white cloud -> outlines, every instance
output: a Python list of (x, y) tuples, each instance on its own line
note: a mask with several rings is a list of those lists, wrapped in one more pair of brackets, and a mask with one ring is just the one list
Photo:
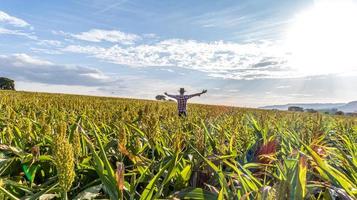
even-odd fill
[(160, 68), (157, 70), (171, 73), (175, 73), (176, 72), (172, 69), (164, 68)]
[[(126, 33), (116, 30), (109, 30), (95, 29), (91, 29), (91, 30), (77, 34), (70, 34), (70, 36), (79, 40), (82, 40), (92, 42), (100, 42), (105, 41), (114, 43), (127, 44), (132, 44), (136, 41), (141, 39), (141, 37), (135, 34)], [(62, 32), (62, 34), (69, 35), (63, 32)]]
[(36, 36), (31, 33), (26, 33), (19, 30), (12, 30), (0, 27), (0, 36), (1, 34), (8, 35), (12, 35), (21, 36), (34, 40), (38, 40), (37, 36)]
[(65, 85), (94, 86), (105, 85), (110, 84), (113, 80), (98, 69), (80, 66), (65, 65), (55, 64), (49, 61), (41, 59), (25, 54), (14, 54), (10, 55), (0, 55), (0, 75), (10, 77), (20, 81), (28, 81), (38, 83)]
[(28, 91), (39, 92), (60, 93), (82, 95), (100, 95), (96, 89), (97, 89), (97, 87), (89, 86), (67, 85), (62, 85), (41, 83), (29, 81), (16, 81), (16, 90)]
[(290, 70), (286, 64), (286, 53), (279, 49), (275, 44), (268, 42), (242, 44), (219, 41), (217, 42), (201, 42), (193, 40), (188, 40), (173, 39), (169, 40), (165, 40), (152, 44), (145, 44), (126, 46), (117, 45), (107, 48), (96, 46), (91, 46), (69, 45), (62, 50), (68, 52), (87, 54), (108, 62), (135, 67), (179, 67), (188, 69), (192, 69), (208, 73), (214, 77), (219, 77), (237, 79), (269, 78), (278, 77), (292, 76), (292, 73), (286, 73)]
[(35, 58), (30, 56), (26, 54), (14, 54), (11, 56), (3, 56), (5, 55), (0, 56), (0, 59), (3, 60), (3, 59), (6, 60), (6, 59), (11, 60), (11, 57), (13, 60), (12, 65), (16, 67), (25, 67), (29, 65), (44, 66), (49, 66), (54, 64), (48, 61)]
[(79, 53), (92, 54), (96, 55), (97, 54), (103, 53), (107, 50), (104, 48), (93, 46), (86, 46), (74, 45), (70, 45), (62, 49), (63, 51), (68, 52)]
[[(176, 93), (180, 85), (178, 85), (163, 81), (154, 79), (146, 79), (137, 76), (133, 77), (127, 76), (120, 76), (120, 82), (117, 81), (110, 84), (104, 85), (67, 85), (52, 83), (42, 83), (30, 81), (16, 80), (16, 89), (19, 90), (31, 91), (40, 92), (51, 92), (73, 94), (91, 95), (100, 96), (107, 96), (118, 97), (116, 96), (131, 98), (138, 98), (149, 99), (154, 100), (157, 94), (161, 94), (165, 91)], [(190, 87), (185, 87), (190, 91), (196, 91), (193, 89), (190, 90)]]
[(276, 89), (286, 89), (292, 87), (289, 85), (279, 85), (281, 86), (277, 86)]
[(39, 45), (44, 46), (51, 46), (58, 47), (62, 45), (62, 42), (57, 40), (40, 40), (36, 43)]
[(38, 53), (52, 55), (58, 55), (63, 54), (63, 52), (59, 50), (54, 49), (50, 49), (42, 48), (31, 47), (30, 50), (35, 53)]
[(2, 11), (0, 11), (0, 22), (1, 22), (12, 25), (12, 26), (19, 27), (30, 27), (30, 24), (24, 20), (10, 15)]
[(299, 98), (297, 97), (313, 97), (313, 95), (311, 94), (298, 93), (294, 93), (292, 94), (288, 94), (288, 96)]
[(143, 37), (146, 38), (151, 38), (155, 39), (159, 38), (156, 34), (150, 33), (148, 34), (144, 34)]
[(53, 30), (50, 32), (54, 35), (65, 36), (69, 36), (72, 34), (68, 33), (64, 32), (65, 31), (59, 31)]

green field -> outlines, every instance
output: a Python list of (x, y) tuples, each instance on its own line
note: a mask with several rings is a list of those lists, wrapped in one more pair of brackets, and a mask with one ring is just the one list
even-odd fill
[(138, 100), (20, 92), (9, 92), (1, 91), (0, 96), (0, 199), (46, 199), (169, 199), (357, 199), (357, 118), (316, 114), (271, 111), (190, 104), (188, 110), (189, 116), (185, 118), (176, 117), (176, 103)]

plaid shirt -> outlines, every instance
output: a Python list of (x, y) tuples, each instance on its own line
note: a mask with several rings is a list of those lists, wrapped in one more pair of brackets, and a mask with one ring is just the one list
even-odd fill
[(186, 112), (187, 100), (197, 95), (166, 95), (172, 98), (176, 99), (178, 106), (178, 111), (179, 113), (183, 112)]

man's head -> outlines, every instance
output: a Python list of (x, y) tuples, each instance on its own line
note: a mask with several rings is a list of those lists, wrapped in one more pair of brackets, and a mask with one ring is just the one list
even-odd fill
[(180, 88), (179, 93), (182, 95), (186, 92), (184, 88)]

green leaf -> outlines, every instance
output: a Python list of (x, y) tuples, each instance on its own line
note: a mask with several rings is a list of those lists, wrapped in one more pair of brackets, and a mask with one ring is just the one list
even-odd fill
[(146, 187), (141, 195), (140, 199), (143, 200), (152, 199), (153, 194), (155, 189), (156, 189), (156, 185), (155, 185), (158, 181), (160, 177), (164, 174), (166, 170), (174, 164), (175, 160), (175, 159), (173, 156), (160, 170), (153, 178)]
[(217, 200), (218, 198), (219, 197), (215, 194), (208, 191), (206, 191), (201, 188), (187, 188), (174, 194), (169, 197), (174, 198), (184, 199), (197, 200)]
[(228, 188), (228, 184), (227, 184), (225, 176), (221, 169), (216, 166), (216, 165), (206, 158), (200, 154), (200, 152), (191, 145), (191, 148), (195, 150), (198, 155), (212, 168), (218, 176), (220, 185), (223, 190), (223, 193), (227, 199), (228, 197), (229, 199), (227, 189)]
[(353, 196), (357, 196), (357, 189), (356, 191), (357, 186), (350, 180), (341, 172), (331, 166), (327, 163), (313, 150), (308, 146), (304, 145), (305, 147), (313, 158), (320, 169), (322, 169), (324, 173), (328, 176), (329, 180), (334, 184), (338, 186), (340, 186), (344, 189), (345, 189), (348, 194)]
[(38, 164), (34, 164), (30, 165), (25, 163), (23, 165), (22, 163), (22, 168), (24, 173), (26, 177), (30, 182), (31, 183), (33, 183), (33, 181), (35, 177), (37, 171), (40, 166)]

